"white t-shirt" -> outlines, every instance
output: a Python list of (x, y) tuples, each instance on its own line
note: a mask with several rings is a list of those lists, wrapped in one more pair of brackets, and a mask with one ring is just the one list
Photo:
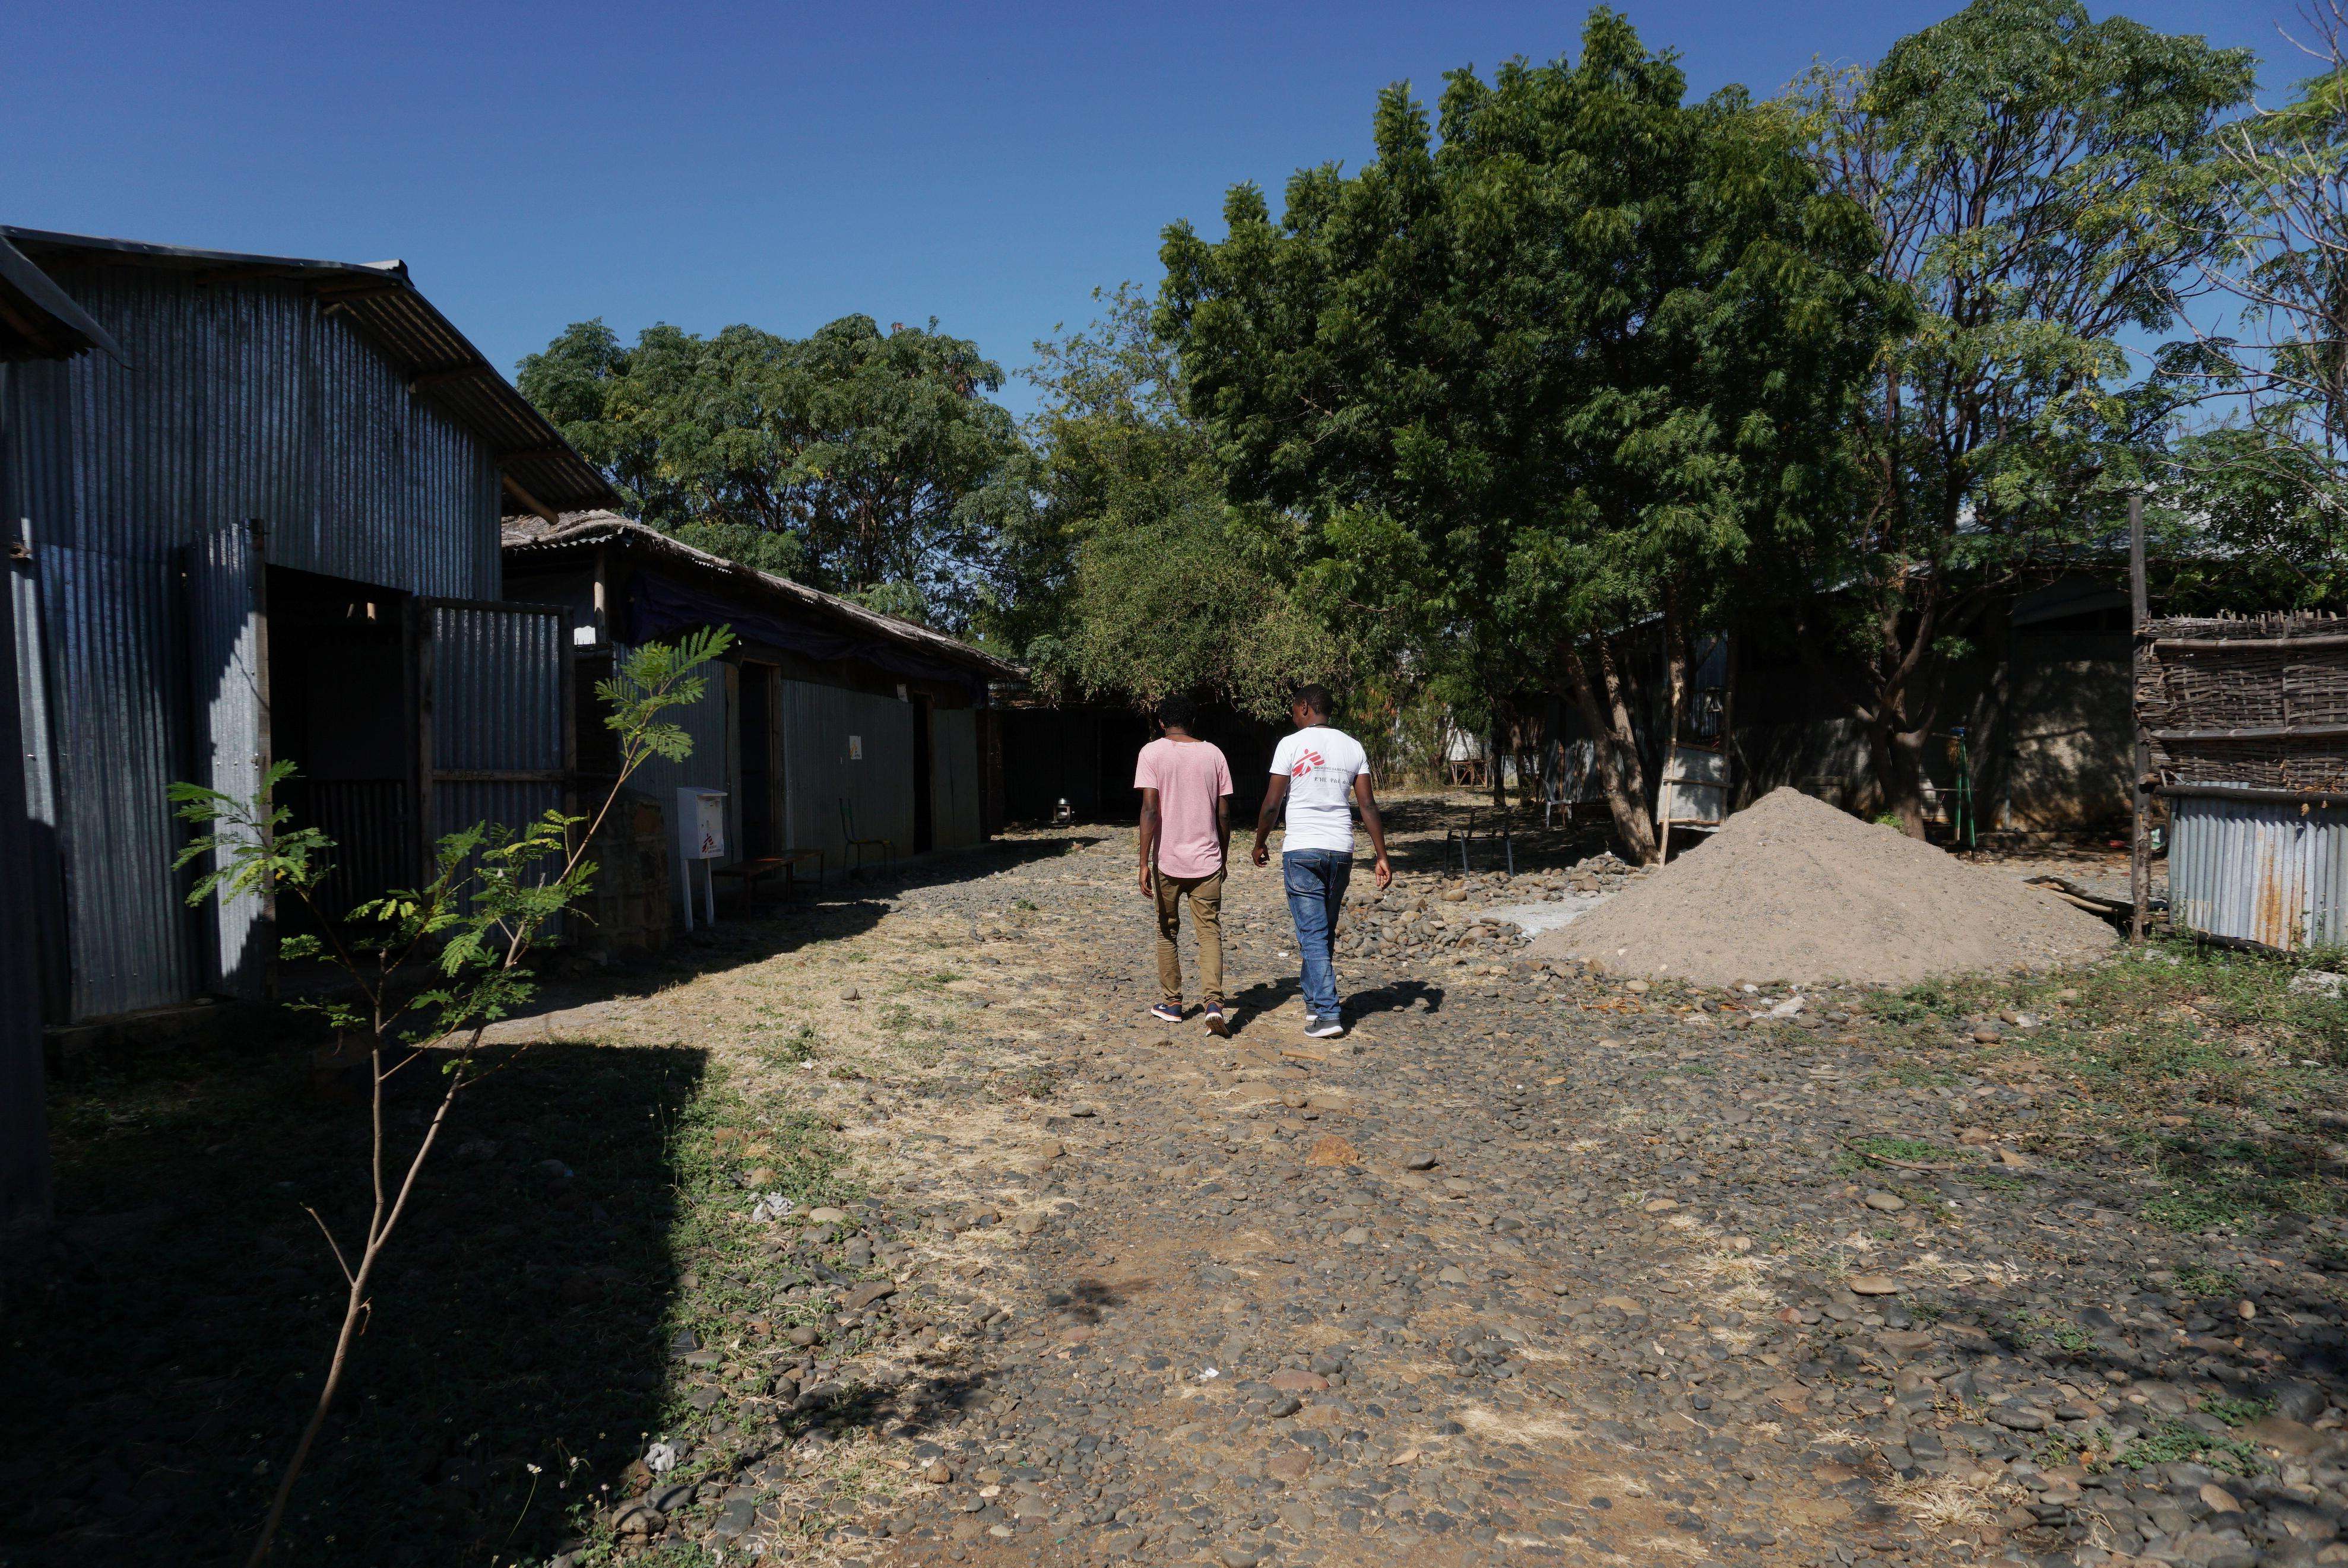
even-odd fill
[(1354, 845), (1351, 802), (1354, 778), (1370, 771), (1364, 748), (1349, 735), (1323, 724), (1292, 733), (1278, 743), (1269, 772), (1288, 776), (1283, 851), (1322, 849), (1351, 854)]

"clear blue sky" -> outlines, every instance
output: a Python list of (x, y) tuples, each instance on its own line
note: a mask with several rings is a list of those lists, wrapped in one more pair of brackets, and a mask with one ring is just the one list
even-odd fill
[[(1431, 97), (1445, 68), (1570, 51), (1585, 10), (1579, 5), (1284, 4), (806, 5), (18, 5), (8, 14), (9, 85), (0, 102), (0, 222), (230, 250), (354, 260), (407, 259), (419, 285), (503, 369), (572, 322), (600, 314), (625, 337), (659, 320), (705, 333), (738, 320), (796, 335), (850, 312), (914, 323), (933, 315), (1015, 372), (1035, 337), (1088, 318), (1093, 286), (1155, 277), (1159, 230), (1178, 216), (1212, 225), (1228, 185), (1253, 179), (1275, 192), (1297, 166), (1365, 158), (1375, 91), (1401, 77)], [(1632, 0), (1627, 8), (1650, 45), (1678, 49), (1696, 93), (1733, 81), (1772, 92), (1817, 58), (1854, 63), (1955, 7), (1952, 0)], [(2271, 87), (2299, 74), (2274, 26), (2294, 20), (2295, 0), (2141, 0), (2124, 8), (2148, 25), (2256, 48)]]

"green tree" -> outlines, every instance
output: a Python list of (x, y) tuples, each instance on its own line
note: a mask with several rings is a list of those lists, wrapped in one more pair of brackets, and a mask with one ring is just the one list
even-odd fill
[(2301, 608), (2338, 603), (2348, 587), (2348, 12), (2339, 0), (2326, 0), (2306, 13), (2315, 30), (2301, 47), (2319, 67), (2281, 107), (2242, 117), (2219, 131), (2219, 166), (2227, 176), (2226, 241), (2200, 270), (2233, 313), (2199, 333), (2183, 362), (2201, 374), (2225, 416), (2180, 444), (2176, 526), (2187, 548), (2170, 565), (2179, 579), (2171, 589), (2201, 608)]
[[(1815, 72), (1789, 95), (1827, 185), (1864, 207), (1880, 235), (1877, 271), (1901, 292), (1915, 323), (1879, 361), (1851, 446), (1869, 485), (1848, 526), (1804, 561), (1812, 580), (1837, 591), (1810, 600), (1800, 641), (1869, 736), (1882, 802), (1911, 835), (1923, 835), (1922, 764), (1947, 662), (2003, 592), (2109, 538), (2116, 492), (2140, 483), (2167, 425), (2194, 387), (2178, 365), (2131, 356), (2127, 340), (2168, 332), (2198, 269), (2225, 242), (2225, 183), (2216, 158), (2219, 124), (2250, 93), (2253, 65), (2247, 51), (2212, 49), (2200, 37), (2161, 35), (2121, 15), (2094, 23), (2076, 0), (1977, 0), (1958, 15), (1898, 42), (1872, 71)], [(1836, 644), (1851, 652), (1855, 679), (1824, 656)]]
[(1579, 61), (1506, 64), (1488, 85), (1466, 69), (1447, 77), (1437, 138), (1405, 85), (1387, 89), (1376, 106), (1375, 160), (1350, 178), (1330, 165), (1296, 174), (1277, 224), (1254, 187), (1231, 191), (1218, 243), (1179, 223), (1167, 231), (1160, 330), (1181, 347), (1188, 407), (1216, 436), (1236, 498), (1298, 555), (1304, 598), (1414, 647), (1425, 671), (1470, 680), (1492, 705), (1544, 680), (1570, 692), (1591, 735), (1618, 833), (1635, 859), (1655, 854), (1652, 791), (1639, 755), (1622, 644), (1638, 623), (1658, 615), (1678, 675), (1691, 628), (1728, 610), (1741, 567), (1759, 542), (1834, 511), (1846, 475), (1837, 431), (1882, 329), (1865, 220), (1849, 201), (1820, 198), (1783, 112), (1755, 108), (1738, 88), (1691, 104), (1673, 56), (1648, 52), (1622, 16), (1601, 6), (1589, 15)]
[(1104, 297), (1104, 315), (1086, 328), (1036, 343), (1037, 362), (1028, 374), (1045, 398), (1028, 430), (1034, 459), (1022, 475), (1025, 505), (1002, 510), (1006, 584), (985, 624), (1059, 689), (1148, 705), (1174, 692), (1211, 695), (1265, 718), (1285, 712), (1287, 692), (1299, 682), (1333, 680), (1344, 661), (1338, 640), (1297, 603), (1253, 531), (1235, 525), (1211, 440), (1179, 407), (1178, 363), (1169, 345), (1151, 334), (1148, 298), (1127, 284)]
[(797, 341), (738, 324), (705, 339), (665, 324), (648, 328), (627, 348), (600, 320), (573, 325), (520, 366), (518, 384), (627, 497), (643, 518), (701, 548), (901, 613), (957, 628), (966, 620), (988, 567), (993, 538), (981, 495), (1020, 450), (1015, 421), (987, 395), (1000, 390), (1003, 373), (968, 341), (900, 323), (885, 333), (868, 316), (846, 316)]

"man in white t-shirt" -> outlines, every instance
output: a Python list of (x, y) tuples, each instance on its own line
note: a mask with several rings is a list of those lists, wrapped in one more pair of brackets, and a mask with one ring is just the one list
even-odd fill
[(1333, 702), (1324, 687), (1308, 684), (1296, 693), (1290, 711), (1297, 730), (1281, 741), (1272, 760), (1269, 784), (1258, 822), (1251, 859), (1258, 867), (1268, 864), (1267, 841), (1276, 812), (1286, 809), (1282, 860), (1284, 889), (1294, 923), (1302, 962), (1302, 987), (1307, 1009), (1306, 1034), (1327, 1039), (1344, 1034), (1332, 948), (1352, 867), (1354, 845), (1353, 805), (1357, 804), (1375, 856), (1375, 873), (1381, 890), (1391, 884), (1392, 875), (1364, 749), (1354, 739), (1328, 724)]

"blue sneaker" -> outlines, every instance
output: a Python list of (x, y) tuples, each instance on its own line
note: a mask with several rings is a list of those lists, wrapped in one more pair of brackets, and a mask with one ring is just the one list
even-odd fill
[(1181, 1022), (1184, 1011), (1179, 1003), (1161, 1002), (1150, 1009), (1152, 1016), (1161, 1021), (1171, 1024)]

